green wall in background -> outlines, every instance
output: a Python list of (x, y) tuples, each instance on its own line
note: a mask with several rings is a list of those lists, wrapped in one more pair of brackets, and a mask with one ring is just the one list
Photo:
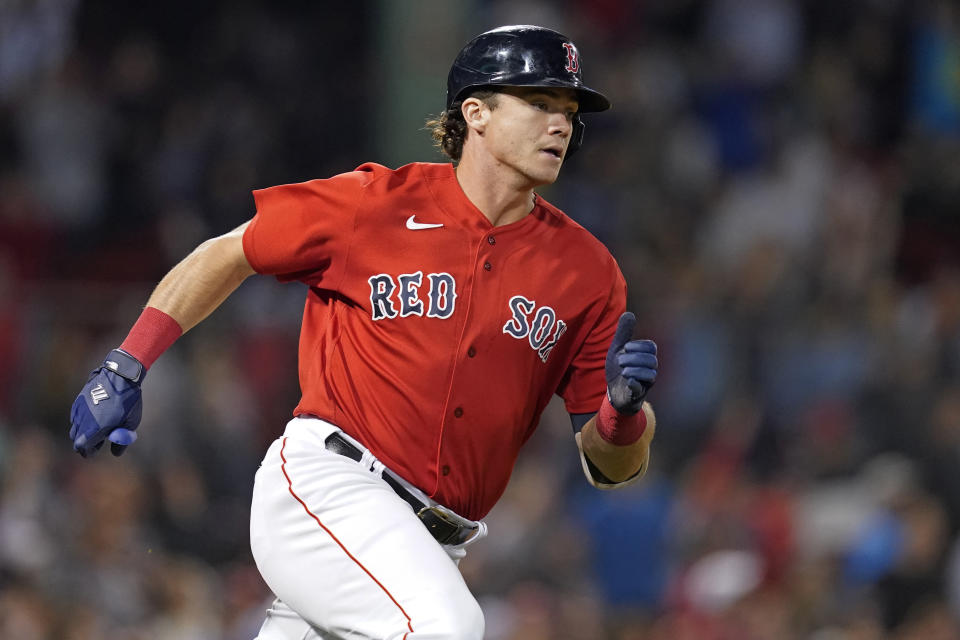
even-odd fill
[(424, 0), (403, 1), (393, 0), (380, 0), (375, 24), (377, 48), (373, 54), (377, 77), (373, 79), (381, 88), (377, 95), (375, 150), (377, 160), (393, 168), (414, 161), (446, 161), (445, 157), (433, 147), (429, 132), (424, 129), (426, 119), (441, 112), (445, 105), (446, 78), (452, 59), (471, 35), (464, 30), (465, 17), (474, 7), (474, 1)]

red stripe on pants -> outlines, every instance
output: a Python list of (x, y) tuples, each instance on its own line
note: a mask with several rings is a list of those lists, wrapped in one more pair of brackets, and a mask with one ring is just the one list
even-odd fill
[(371, 572), (362, 564), (320, 520), (316, 515), (312, 513), (307, 505), (296, 493), (293, 488), (292, 481), (286, 469), (287, 461), (284, 454), (287, 438), (285, 437), (281, 448), (280, 455), (283, 463), (281, 467), (284, 475), (287, 480), (290, 493), (303, 507), (306, 512), (331, 538), (356, 565), (366, 573), (397, 607), (406, 619), (408, 628), (411, 633), (413, 632), (411, 619), (403, 608), (381, 582), (375, 578)]

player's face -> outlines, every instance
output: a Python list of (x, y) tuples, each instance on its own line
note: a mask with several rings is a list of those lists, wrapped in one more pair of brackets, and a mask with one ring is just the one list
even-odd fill
[(572, 134), (573, 120), (578, 108), (576, 93), (570, 89), (536, 88), (507, 88), (499, 95), (496, 108), (491, 111), (488, 125), (484, 134), (488, 150), (500, 162), (518, 172), (534, 185), (550, 184), (556, 180)]

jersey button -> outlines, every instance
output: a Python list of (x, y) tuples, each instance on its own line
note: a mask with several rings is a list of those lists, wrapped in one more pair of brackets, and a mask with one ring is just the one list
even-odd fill
[(458, 418), (462, 416), (464, 412), (462, 408), (461, 407), (457, 407), (454, 411), (454, 416)]
[(488, 237), (488, 242), (490, 245), (494, 245), (496, 244), (496, 240), (495, 237), (491, 236)]
[(476, 349), (472, 346), (468, 349), (467, 353), (468, 357), (472, 358), (475, 357), (476, 353)]
[(450, 467), (447, 465), (443, 465), (443, 466), (441, 470), (443, 476), (448, 476), (450, 472)]
[(489, 262), (485, 262), (483, 266), (483, 267), (485, 270), (490, 271), (492, 268), (492, 264)]

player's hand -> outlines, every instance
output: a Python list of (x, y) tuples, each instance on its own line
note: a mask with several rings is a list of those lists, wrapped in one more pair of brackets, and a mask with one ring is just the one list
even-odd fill
[(74, 449), (84, 457), (93, 456), (109, 439), (113, 455), (120, 456), (137, 438), (136, 430), (142, 415), (141, 384), (146, 372), (142, 364), (135, 357), (116, 349), (109, 353), (102, 366), (93, 372), (74, 402), (71, 412), (71, 425), (69, 436), (73, 441)]
[(615, 335), (608, 351), (605, 364), (608, 397), (611, 404), (618, 412), (628, 415), (636, 414), (640, 409), (648, 391), (656, 381), (658, 365), (656, 344), (651, 340), (631, 340), (637, 318), (630, 312), (624, 312), (619, 319)]

